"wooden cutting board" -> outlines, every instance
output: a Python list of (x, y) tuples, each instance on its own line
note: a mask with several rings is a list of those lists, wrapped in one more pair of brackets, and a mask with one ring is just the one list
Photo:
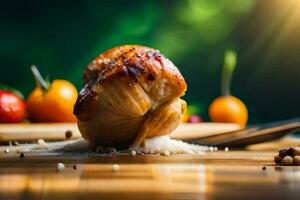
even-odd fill
[[(77, 127), (76, 123), (42, 123), (44, 124), (36, 123), (24, 123), (22, 124), (0, 124), (0, 142), (19, 141), (31, 141), (39, 139), (50, 140), (62, 140), (66, 139), (66, 133), (71, 134), (71, 139), (76, 139), (82, 137)], [(225, 123), (200, 123), (190, 124), (184, 123), (179, 126), (171, 135), (172, 138), (179, 139), (189, 139), (205, 137), (205, 136), (223, 133), (240, 129), (239, 125), (235, 124)]]

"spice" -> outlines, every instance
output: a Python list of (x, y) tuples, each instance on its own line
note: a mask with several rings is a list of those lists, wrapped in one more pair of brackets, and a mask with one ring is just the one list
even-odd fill
[(280, 163), (282, 159), (282, 157), (278, 155), (277, 154), (274, 158), (274, 162), (276, 163)]
[(284, 149), (279, 150), (278, 155), (274, 156), (274, 161), (276, 164), (289, 165), (300, 165), (300, 147), (294, 147), (296, 148), (290, 147), (292, 148)]
[(262, 170), (266, 170), (266, 167), (264, 166), (263, 165)]
[(71, 138), (73, 134), (72, 131), (68, 130), (65, 132), (65, 135), (66, 139), (70, 139)]
[(5, 149), (4, 153), (9, 153), (9, 149)]
[(293, 158), (290, 156), (286, 156), (282, 159), (281, 163), (284, 165), (292, 165), (293, 163)]
[(24, 158), (25, 157), (24, 153), (22, 153), (18, 156), (21, 158)]
[(293, 164), (296, 165), (300, 165), (300, 156), (295, 156), (293, 159)]
[(77, 169), (77, 165), (75, 163), (73, 166), (74, 171), (75, 170)]
[(293, 156), (300, 156), (300, 147), (296, 147), (295, 149), (294, 147)]

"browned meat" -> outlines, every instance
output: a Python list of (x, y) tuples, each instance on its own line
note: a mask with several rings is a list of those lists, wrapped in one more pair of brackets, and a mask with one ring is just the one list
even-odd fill
[(166, 58), (158, 51), (151, 48), (137, 45), (123, 45), (106, 51), (100, 55), (89, 64), (84, 74), (85, 85), (80, 93), (74, 108), (74, 113), (78, 119), (78, 127), (84, 138), (94, 145), (108, 146), (120, 148), (135, 147), (142, 145), (145, 138), (161, 135), (168, 134), (176, 128), (186, 107), (186, 103), (179, 97), (184, 95), (186, 88), (186, 84), (184, 79), (178, 70), (171, 61)]

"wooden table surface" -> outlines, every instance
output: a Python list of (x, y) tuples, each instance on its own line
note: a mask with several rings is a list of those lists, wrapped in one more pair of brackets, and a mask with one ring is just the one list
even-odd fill
[[(26, 153), (24, 158), (20, 158), (16, 152), (5, 153), (1, 151), (0, 156), (0, 199), (102, 199), (222, 199), (293, 199), (297, 199), (300, 194), (300, 167), (284, 167), (274, 166), (272, 159), (276, 151), (226, 151), (208, 152), (203, 155), (150, 156), (144, 155), (131, 156), (127, 155), (117, 156), (107, 156), (90, 154), (34, 153)], [(64, 163), (66, 168), (61, 172), (56, 172), (56, 166), (58, 162)], [(72, 168), (75, 163), (78, 169)]]

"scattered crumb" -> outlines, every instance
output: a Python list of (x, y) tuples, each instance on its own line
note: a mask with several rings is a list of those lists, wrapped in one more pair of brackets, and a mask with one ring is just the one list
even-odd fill
[[(214, 151), (218, 149), (216, 147), (212, 147), (204, 146), (196, 144), (191, 144), (180, 140), (172, 139), (168, 136), (160, 136), (152, 138), (146, 139), (144, 148), (136, 148), (128, 150), (117, 150), (114, 148), (100, 147), (100, 146), (95, 149), (90, 146), (88, 142), (81, 138), (74, 140), (68, 140), (56, 142), (46, 142), (40, 138), (37, 143), (31, 144), (22, 144), (18, 146), (12, 146), (16, 151), (23, 152), (33, 152), (37, 151), (50, 152), (74, 152), (90, 154), (97, 155), (109, 155), (113, 156), (118, 155), (133, 155), (131, 156), (140, 155), (164, 155), (187, 154), (203, 154), (207, 151)], [(42, 149), (41, 146), (47, 147)]]
[(47, 148), (48, 146), (46, 142), (42, 139), (38, 139), (37, 142), (38, 146), (43, 149), (43, 148)]
[(5, 149), (4, 153), (9, 153), (11, 151), (9, 149)]
[(77, 169), (77, 165), (75, 163), (73, 166), (74, 171), (75, 170)]
[(62, 163), (57, 163), (56, 167), (56, 171), (59, 172), (60, 172), (64, 171), (65, 167), (66, 166)]
[(170, 156), (170, 152), (169, 151), (165, 151), (163, 155), (166, 156)]
[(72, 131), (68, 130), (65, 132), (65, 135), (66, 139), (70, 139), (71, 138), (73, 134)]
[(26, 157), (25, 156), (24, 153), (20, 153), (19, 157), (22, 158)]
[(214, 147), (214, 151), (218, 151), (218, 147)]
[(131, 153), (131, 155), (135, 156), (137, 154), (135, 150), (132, 150)]
[(230, 151), (229, 150), (229, 147), (225, 147), (224, 150), (226, 152)]
[(117, 164), (113, 164), (112, 167), (112, 171), (115, 172), (116, 172), (120, 170), (120, 166)]

